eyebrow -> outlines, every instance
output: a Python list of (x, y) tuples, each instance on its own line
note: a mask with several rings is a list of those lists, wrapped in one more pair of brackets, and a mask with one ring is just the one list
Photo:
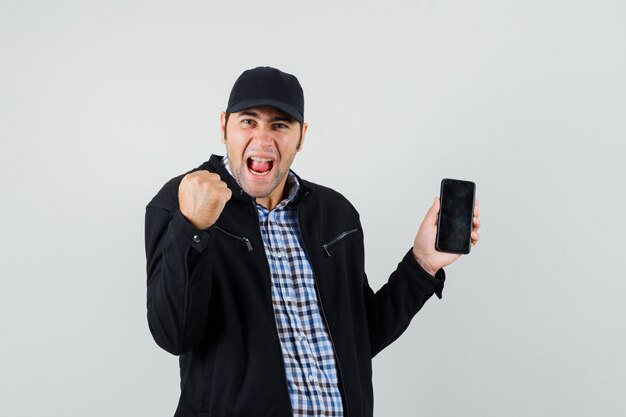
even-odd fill
[(243, 111), (239, 114), (240, 118), (242, 116), (249, 116), (258, 117), (258, 114), (256, 112), (252, 111)]
[[(270, 120), (271, 122), (282, 121), (292, 123), (296, 122), (295, 118), (285, 115), (280, 115), (274, 117)], [(239, 117), (246, 116), (250, 116), (254, 117), (259, 118), (259, 114), (253, 111), (242, 111), (239, 115)]]

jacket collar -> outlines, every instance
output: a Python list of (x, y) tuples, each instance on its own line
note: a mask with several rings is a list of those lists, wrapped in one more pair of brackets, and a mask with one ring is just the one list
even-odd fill
[[(231, 190), (233, 199), (245, 202), (254, 202), (255, 200), (244, 191), (226, 169), (221, 162), (224, 156), (213, 154), (208, 161), (202, 164), (198, 169), (205, 169), (218, 174)], [(295, 175), (299, 182), (301, 187), (300, 191), (292, 202), (297, 204), (299, 201), (305, 202), (311, 194), (313, 190), (306, 181), (302, 180), (296, 173), (290, 170)]]

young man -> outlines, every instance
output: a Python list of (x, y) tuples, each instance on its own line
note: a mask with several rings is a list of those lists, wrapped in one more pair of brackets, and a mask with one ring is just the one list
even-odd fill
[[(147, 305), (149, 327), (157, 344), (172, 354), (180, 355), (181, 395), (175, 416), (371, 416), (373, 412), (371, 358), (399, 336), (419, 309), (434, 293), (440, 297), (444, 282), (443, 268), (460, 256), (434, 251), (438, 202), (437, 198), (425, 217), (414, 242), (384, 286), (374, 294), (364, 271), (363, 234), (357, 211), (340, 193), (302, 179), (289, 169), (306, 136), (303, 91), (295, 76), (265, 66), (243, 72), (233, 87), (226, 112), (221, 115), (222, 142), (226, 145), (226, 158), (214, 155), (199, 167), (168, 182), (146, 207)], [(478, 243), (479, 218), (476, 209), (472, 243)]]

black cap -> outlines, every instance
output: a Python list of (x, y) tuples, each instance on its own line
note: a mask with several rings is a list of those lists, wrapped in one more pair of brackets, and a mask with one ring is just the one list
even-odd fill
[(276, 108), (293, 117), (300, 122), (304, 122), (304, 99), (302, 87), (295, 76), (271, 67), (257, 67), (243, 72), (236, 81), (231, 92), (226, 112), (231, 113), (240, 111), (255, 106), (268, 105)]

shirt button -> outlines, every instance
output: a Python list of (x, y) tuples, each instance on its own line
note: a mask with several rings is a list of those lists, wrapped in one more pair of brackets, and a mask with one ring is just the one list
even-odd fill
[(308, 380), (311, 382), (314, 382), (316, 379), (314, 375), (313, 374), (309, 374), (308, 376)]
[(277, 258), (282, 258), (283, 254), (281, 251), (277, 251), (274, 253)]
[(303, 341), (304, 337), (300, 332), (297, 337), (298, 341), (301, 341), (299, 342)]
[(201, 239), (199, 235), (194, 235), (193, 237), (193, 241), (196, 243), (200, 243), (201, 241)]

